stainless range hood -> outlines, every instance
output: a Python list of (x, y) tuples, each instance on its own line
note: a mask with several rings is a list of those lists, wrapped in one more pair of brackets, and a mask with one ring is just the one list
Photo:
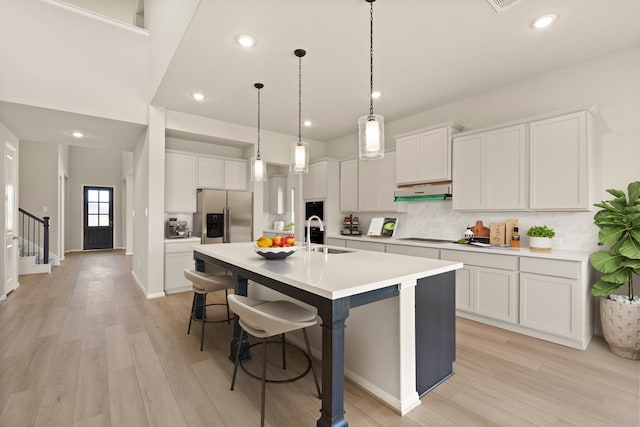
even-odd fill
[(452, 197), (452, 182), (442, 182), (440, 183), (427, 184), (415, 185), (417, 186), (402, 187), (395, 190), (394, 194), (396, 202), (411, 201), (445, 200)]

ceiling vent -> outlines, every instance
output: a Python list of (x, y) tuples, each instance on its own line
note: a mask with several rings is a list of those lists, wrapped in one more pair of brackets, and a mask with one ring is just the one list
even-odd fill
[(510, 7), (515, 4), (521, 1), (522, 0), (487, 0), (488, 3), (492, 6), (494, 10), (498, 13), (502, 12)]

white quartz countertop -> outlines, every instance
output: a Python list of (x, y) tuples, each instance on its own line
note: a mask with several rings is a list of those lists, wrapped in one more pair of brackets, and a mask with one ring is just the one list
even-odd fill
[(195, 245), (194, 250), (242, 268), (330, 299), (337, 299), (416, 280), (420, 278), (432, 276), (456, 270), (461, 268), (463, 263), (393, 254), (342, 248), (331, 246), (327, 247), (349, 251), (348, 253), (330, 254), (319, 252), (309, 252), (305, 247), (299, 247), (295, 254), (281, 260), (267, 260), (254, 251), (255, 246), (253, 242), (240, 243)]
[(532, 251), (527, 247), (516, 248), (495, 246), (489, 247), (482, 247), (471, 245), (452, 243), (434, 243), (394, 238), (375, 238), (363, 236), (329, 235), (328, 238), (341, 239), (359, 241), (367, 241), (377, 243), (434, 248), (439, 249), (445, 249), (506, 255), (532, 257), (550, 259), (574, 261), (588, 261), (591, 253), (587, 251), (574, 251), (557, 249), (553, 249), (549, 252), (538, 252)]

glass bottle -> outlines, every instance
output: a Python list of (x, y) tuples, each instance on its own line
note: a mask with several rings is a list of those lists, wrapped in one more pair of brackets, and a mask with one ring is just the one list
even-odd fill
[(514, 226), (511, 238), (511, 246), (515, 248), (519, 248), (520, 246), (520, 239), (519, 228)]

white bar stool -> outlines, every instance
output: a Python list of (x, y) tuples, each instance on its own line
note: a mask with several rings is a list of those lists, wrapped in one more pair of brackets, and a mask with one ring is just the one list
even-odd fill
[[(184, 268), (184, 274), (185, 278), (192, 282), (194, 294), (191, 311), (188, 329), (188, 334), (190, 334), (191, 325), (193, 320), (202, 322), (200, 351), (203, 351), (204, 333), (205, 323), (215, 323), (226, 322), (230, 325), (232, 318), (229, 309), (229, 305), (226, 299), (228, 295), (228, 289), (234, 289), (235, 284), (231, 275), (215, 275)], [(227, 316), (225, 319), (217, 320), (207, 320), (206, 311), (206, 306), (221, 305), (226, 306)], [(208, 293), (225, 290), (225, 303), (206, 303), (206, 297)], [(202, 309), (201, 317), (197, 316), (199, 309)]]
[(277, 381), (266, 379), (267, 343), (267, 338), (297, 330), (302, 329), (307, 349), (306, 356), (310, 364), (319, 398), (321, 398), (321, 391), (312, 357), (306, 328), (317, 324), (316, 315), (312, 312), (288, 301), (265, 301), (238, 295), (230, 295), (226, 298), (231, 309), (239, 318), (240, 331), (231, 386), (230, 390), (234, 389), (237, 370), (240, 363), (240, 356), (242, 339), (245, 332), (257, 338), (261, 338), (263, 348), (262, 375), (260, 379), (262, 384), (261, 397), (261, 427), (264, 427), (265, 409), (265, 400), (266, 382), (290, 382), (301, 378), (308, 373), (309, 367), (304, 373), (293, 379)]

